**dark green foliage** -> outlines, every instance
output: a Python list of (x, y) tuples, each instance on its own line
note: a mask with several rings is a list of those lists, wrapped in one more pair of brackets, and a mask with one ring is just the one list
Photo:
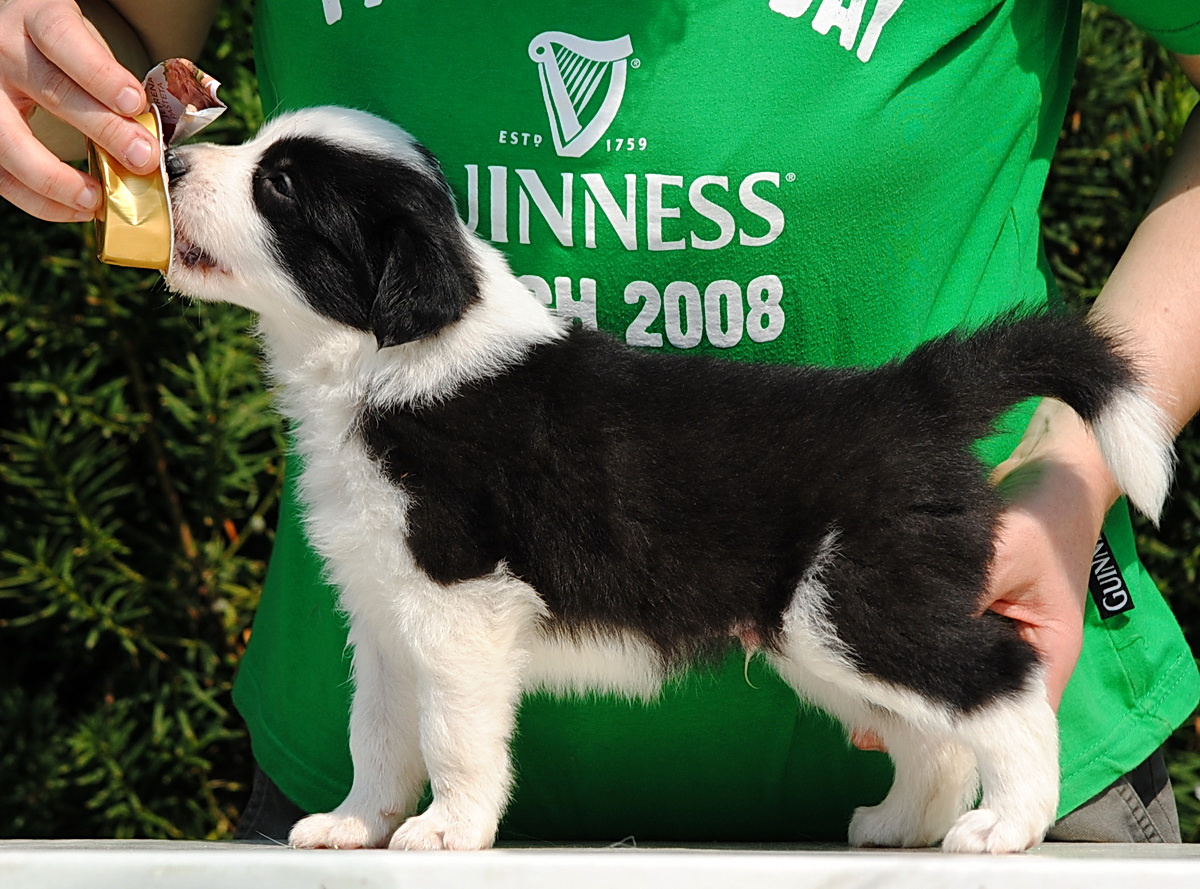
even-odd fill
[[(250, 766), (246, 733), (229, 702), (229, 687), (247, 635), (270, 547), (281, 468), (282, 434), (263, 388), (247, 315), (226, 307), (186, 305), (167, 295), (156, 275), (98, 265), (87, 228), (36, 223), (0, 201), (0, 631), (0, 836), (227, 837), (244, 801)], [(1142, 212), (1195, 96), (1158, 48), (1093, 6), (1085, 12), (1081, 69), (1044, 212), (1050, 261), (1071, 300), (1094, 297)], [(1191, 429), (1181, 444), (1180, 482), (1160, 533), (1143, 536), (1147, 560), (1198, 649), (1200, 645), (1200, 444)], [(204, 137), (237, 142), (261, 122), (253, 72), (247, 0), (224, 6), (202, 66), (222, 80), (230, 111)], [(1200, 752), (1191, 726), (1179, 730), (1170, 750), (1186, 838), (1200, 841)]]
[[(281, 431), (260, 380), (257, 345), (247, 333), (248, 315), (225, 307), (193, 307), (169, 297), (156, 274), (108, 267), (95, 262), (90, 227), (42, 225), (0, 205), (0, 379), (0, 666), (0, 836), (103, 836), (212, 837), (228, 835), (243, 801), (250, 768), (245, 732), (229, 703), (229, 685), (246, 637), (270, 546), (280, 475)], [(217, 139), (240, 141), (261, 119), (250, 60), (249, 15), (243, 5), (223, 11), (204, 67), (223, 81), (231, 110), (211, 131)]]

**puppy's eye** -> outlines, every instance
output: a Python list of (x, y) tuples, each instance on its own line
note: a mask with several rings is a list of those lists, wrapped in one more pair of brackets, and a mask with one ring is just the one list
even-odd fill
[(266, 181), (278, 195), (291, 199), (295, 197), (294, 192), (293, 183), (290, 177), (286, 172), (280, 171), (276, 171), (266, 176)]

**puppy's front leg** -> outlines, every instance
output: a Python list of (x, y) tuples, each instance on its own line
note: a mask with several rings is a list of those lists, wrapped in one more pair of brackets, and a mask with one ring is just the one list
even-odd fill
[(371, 848), (384, 846), (401, 820), (416, 808), (426, 777), (419, 744), (417, 694), (414, 664), (404, 644), (396, 638), (375, 639), (368, 621), (355, 621), (349, 638), (353, 648), (354, 693), (351, 707), (349, 743), (354, 772), (352, 787), (346, 799), (332, 812), (310, 816), (295, 824), (289, 836), (289, 843), (296, 848)]
[(493, 843), (512, 783), (510, 745), (527, 653), (520, 642), (530, 630), (540, 605), (524, 584), (504, 584), (492, 579), (460, 584), (440, 591), (438, 612), (410, 622), (408, 635), (415, 657), (420, 720), (420, 743), (430, 781), (433, 800), (427, 811), (404, 822), (391, 838), (390, 849), (485, 849)]

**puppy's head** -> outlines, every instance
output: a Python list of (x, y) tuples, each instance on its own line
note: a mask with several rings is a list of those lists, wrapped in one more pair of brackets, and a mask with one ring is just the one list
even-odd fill
[(340, 325), (373, 334), (381, 348), (427, 337), (457, 320), (478, 296), (477, 272), (467, 232), (459, 222), (450, 192), (434, 158), (400, 128), (364, 112), (329, 107), (310, 109), (278, 117), (245, 145), (230, 147), (201, 144), (179, 148), (169, 157), (168, 166), (177, 246), (165, 279), (172, 289), (195, 298), (233, 302), (290, 325)]

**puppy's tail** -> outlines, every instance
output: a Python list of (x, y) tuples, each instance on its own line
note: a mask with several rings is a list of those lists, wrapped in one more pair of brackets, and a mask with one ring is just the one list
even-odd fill
[(1033, 396), (1054, 397), (1070, 405), (1089, 426), (1117, 483), (1137, 509), (1153, 521), (1158, 521), (1172, 480), (1175, 461), (1171, 425), (1139, 379), (1132, 361), (1122, 352), (1114, 335), (1083, 319), (1066, 316), (1038, 315), (1007, 315), (972, 334), (952, 333), (921, 346), (898, 366), (928, 401), (932, 399), (939, 419), (954, 427), (956, 418), (966, 424), (959, 430), (971, 440), (986, 433), (997, 416), (1015, 403)]

